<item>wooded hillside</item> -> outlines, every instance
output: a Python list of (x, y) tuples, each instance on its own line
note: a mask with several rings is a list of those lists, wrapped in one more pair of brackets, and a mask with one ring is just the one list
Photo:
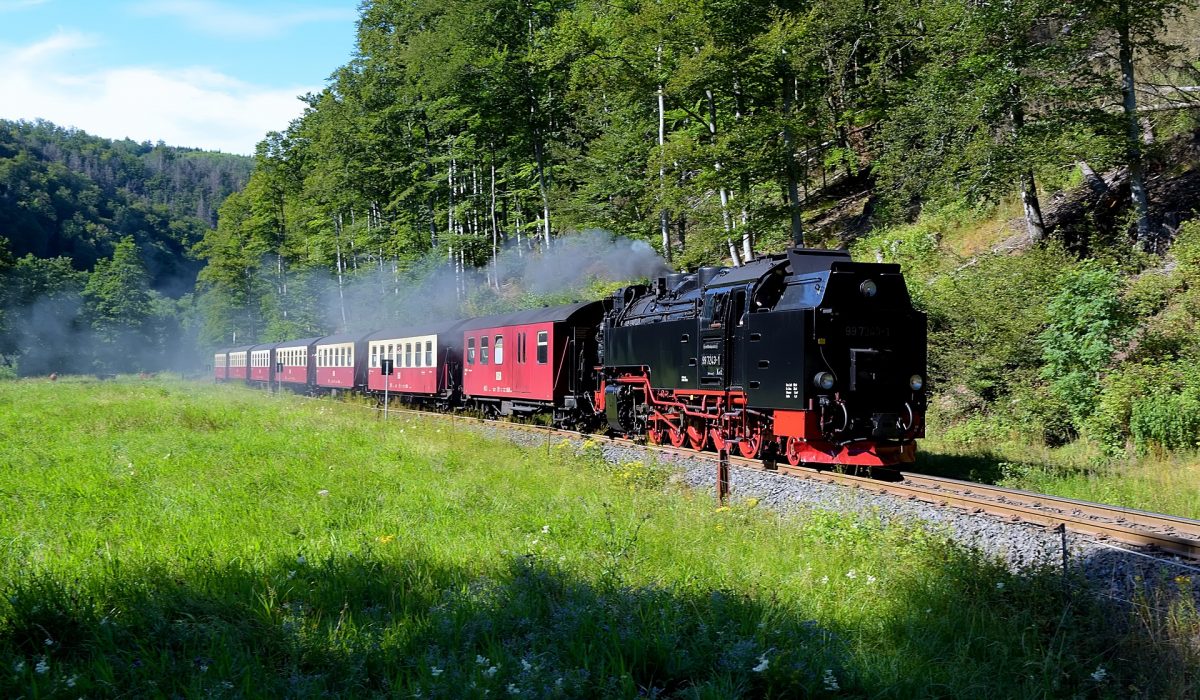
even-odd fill
[(17, 361), (23, 373), (107, 371), (152, 369), (192, 362), (195, 339), (186, 333), (196, 275), (202, 264), (191, 249), (216, 222), (216, 210), (230, 193), (245, 187), (254, 161), (246, 157), (130, 141), (114, 141), (46, 123), (0, 121), (0, 373)]
[[(346, 324), (344, 304), (317, 303), (301, 281), (316, 269), (341, 293), (369, 270), (377, 308), (399, 307), (414, 259), (441, 260), (457, 279), (450, 292), (470, 296), (469, 270), (479, 269), (479, 286), (505, 287), (499, 259), (505, 250), (543, 247), (561, 235), (594, 227), (650, 242), (677, 267), (738, 260), (802, 237), (808, 246), (837, 245), (951, 204), (983, 213), (1005, 199), (1021, 201), (1030, 238), (1055, 237), (1057, 221), (1047, 219), (1047, 197), (1081, 182), (1081, 173), (1125, 169), (1125, 195), (1117, 204), (1120, 246), (1159, 250), (1183, 216), (1155, 217), (1145, 192), (1146, 168), (1164, 138), (1195, 128), (1194, 32), (1180, 2), (997, 2), (883, 0), (861, 4), (674, 0), (652, 3), (372, 0), (362, 7), (356, 55), (309, 104), (304, 116), (260, 144), (257, 169), (247, 189), (228, 200), (219, 226), (199, 248), (209, 263), (201, 279), (211, 308), (206, 338), (265, 337)], [(1087, 240), (1074, 218), (1070, 237)]]

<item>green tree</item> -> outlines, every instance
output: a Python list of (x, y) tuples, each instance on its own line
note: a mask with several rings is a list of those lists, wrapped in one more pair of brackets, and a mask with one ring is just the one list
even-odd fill
[(155, 368), (154, 358), (161, 352), (155, 327), (157, 296), (149, 288), (149, 276), (132, 238), (127, 237), (117, 244), (112, 257), (98, 262), (83, 291), (84, 315), (99, 342), (103, 344), (98, 350), (97, 366), (108, 371)]

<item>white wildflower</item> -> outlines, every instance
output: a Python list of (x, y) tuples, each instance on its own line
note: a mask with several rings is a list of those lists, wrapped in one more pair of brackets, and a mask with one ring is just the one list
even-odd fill
[(1108, 672), (1103, 665), (1099, 665), (1095, 671), (1091, 675), (1092, 680), (1098, 683), (1102, 682), (1108, 677)]
[(1000, 581), (996, 583), (996, 590), (1002, 590), (1006, 587), (1003, 581)]
[(526, 658), (521, 660), (522, 667), (524, 671), (529, 671), (532, 669), (532, 665)]
[(290, 580), (294, 578), (296, 574), (296, 570), (290, 570), (287, 574), (287, 579)]
[(845, 576), (850, 579), (857, 579), (857, 575), (856, 570), (852, 569), (848, 571), (847, 572)]
[(541, 531), (544, 534), (548, 534), (550, 530), (550, 527), (547, 523), (547, 525), (543, 525)]
[(489, 660), (481, 655), (477, 655), (476, 663), (481, 666), (485, 666), (489, 664)]
[(829, 579), (828, 575), (824, 575), (819, 581), (823, 584), (828, 584), (829, 580)]
[(300, 565), (305, 565), (307, 562), (306, 558), (303, 554), (299, 554), (297, 557), (297, 563)]
[(507, 687), (507, 692), (511, 695), (520, 695), (521, 691), (515, 684), (510, 683)]
[(539, 539), (533, 539), (530, 544), (533, 546), (537, 545), (539, 543)]
[(77, 679), (77, 675), (71, 675), (66, 681), (66, 685), (68, 688), (72, 688), (76, 685)]
[(44, 645), (48, 647), (52, 646), (54, 645), (54, 641), (50, 638), (46, 638), (44, 641)]
[(17, 660), (13, 665), (13, 669), (14, 673), (19, 674), (23, 673), (26, 665), (24, 660)]
[(435, 677), (439, 676), (443, 673), (443, 669), (436, 667), (431, 667), (431, 675)]
[(868, 585), (872, 585), (876, 583), (877, 579), (876, 577), (872, 575), (868, 575), (866, 579), (866, 581)]
[(760, 673), (766, 670), (769, 666), (769, 662), (765, 653), (759, 657), (759, 663), (752, 670), (753, 672)]
[(485, 677), (490, 678), (494, 676), (497, 672), (497, 667), (493, 665), (484, 671), (483, 674)]
[(331, 494), (330, 493), (328, 489), (322, 489), (318, 491), (318, 496), (323, 497), (327, 497)]
[(34, 670), (39, 674), (43, 674), (47, 673), (49, 669), (49, 665), (46, 659), (42, 658), (36, 665)]
[(829, 691), (838, 691), (840, 687), (836, 677), (831, 669), (827, 669), (824, 674), (823, 679), (824, 688)]

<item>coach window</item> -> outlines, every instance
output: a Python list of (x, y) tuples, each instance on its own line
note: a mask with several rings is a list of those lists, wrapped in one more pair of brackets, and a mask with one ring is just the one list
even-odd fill
[(420, 367), (424, 366), (422, 355), (421, 342), (417, 341), (415, 344), (415, 366)]
[(496, 335), (494, 342), (494, 364), (499, 365), (503, 364), (504, 337), (501, 335)]
[(467, 365), (475, 365), (475, 353), (476, 339), (473, 337), (467, 339)]
[(425, 343), (425, 362), (426, 366), (432, 367), (434, 365), (433, 356), (433, 344), (431, 340), (427, 340)]
[(379, 366), (378, 360), (379, 350), (379, 346), (373, 344), (371, 347), (370, 367), (374, 368)]
[(412, 347), (411, 343), (405, 343), (405, 360), (404, 367), (412, 367)]
[(548, 331), (539, 331), (537, 337), (537, 364), (548, 364)]
[(489, 337), (485, 335), (480, 337), (480, 364), (485, 365), (489, 364)]

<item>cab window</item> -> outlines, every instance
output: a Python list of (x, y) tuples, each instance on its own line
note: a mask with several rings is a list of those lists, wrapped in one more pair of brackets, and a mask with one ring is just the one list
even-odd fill
[(476, 343), (476, 339), (473, 337), (467, 339), (467, 365), (475, 365)]
[(489, 364), (489, 337), (485, 335), (480, 338), (480, 364), (486, 365)]

